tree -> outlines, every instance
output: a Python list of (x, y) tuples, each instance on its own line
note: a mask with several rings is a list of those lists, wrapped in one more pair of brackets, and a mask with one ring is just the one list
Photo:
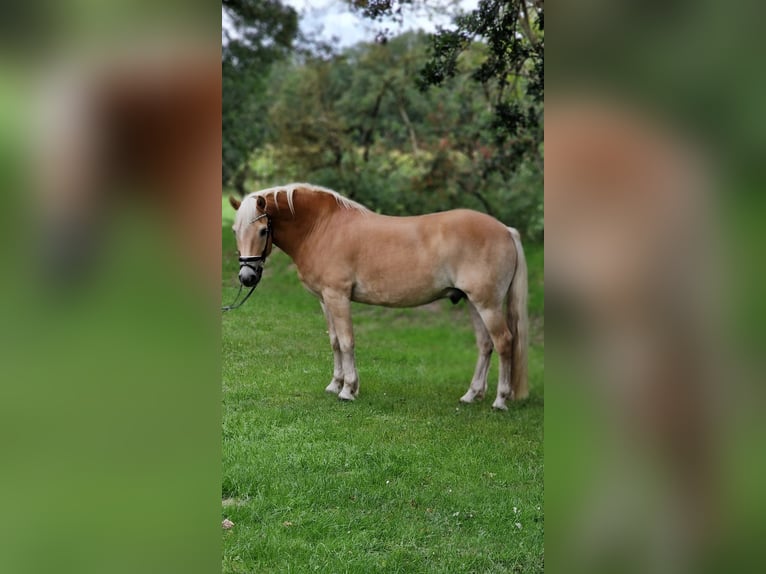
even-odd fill
[[(494, 87), (491, 99), (495, 114), (491, 125), (500, 144), (527, 131), (533, 140), (512, 147), (515, 154), (513, 165), (527, 152), (534, 152), (535, 145), (542, 139), (538, 131), (544, 93), (544, 17), (542, 0), (480, 0), (476, 10), (456, 15), (453, 28), (442, 28), (432, 36), (430, 59), (421, 71), (420, 86), (424, 90), (431, 86), (440, 86), (458, 73), (460, 57), (476, 42), (484, 42), (488, 48), (486, 57), (474, 65), (472, 77), (487, 94)], [(401, 22), (404, 7), (425, 4), (425, 0), (349, 0), (350, 4), (368, 18), (378, 20), (389, 18)], [(517, 88), (523, 85), (523, 96)]]
[[(424, 62), (425, 40), (422, 34), (408, 33), (393, 39), (384, 45), (372, 43), (360, 44), (329, 57), (323, 54), (305, 57), (282, 70), (275, 77), (270, 114), (272, 142), (283, 170), (290, 172), (292, 165), (296, 174), (303, 178), (310, 176), (317, 182), (342, 189), (344, 193), (370, 203), (372, 207), (382, 207), (385, 202), (375, 192), (374, 180), (383, 182), (394, 169), (389, 152), (405, 150), (415, 157), (420, 155), (423, 137), (429, 135), (424, 125), (426, 116), (433, 104), (427, 101), (427, 96), (418, 92), (411, 79)], [(400, 160), (405, 155), (399, 151)]]
[(222, 152), (223, 167), (222, 178), (224, 184), (235, 184), (241, 191), (250, 155), (265, 139), (267, 126), (265, 120), (267, 111), (266, 88), (271, 65), (288, 54), (298, 31), (298, 16), (293, 8), (283, 5), (280, 0), (222, 0), (222, 77), (223, 81)]
[[(487, 211), (497, 211), (498, 207), (488, 200), (482, 182), (506, 182), (522, 183), (515, 192), (505, 198), (523, 212), (519, 215), (538, 233), (542, 233), (542, 210), (543, 134), (542, 125), (544, 86), (544, 17), (542, 0), (480, 0), (476, 9), (456, 16), (452, 27), (441, 29), (431, 37), (430, 57), (421, 70), (418, 84), (423, 91), (438, 85), (442, 91), (461, 89), (462, 83), (453, 81), (466, 73), (484, 96), (492, 114), (473, 114), (469, 130), (463, 129), (469, 124), (461, 121), (447, 143), (473, 159), (459, 187), (462, 192), (477, 197)], [(425, 4), (425, 0), (349, 0), (350, 4), (367, 17), (379, 21), (388, 18), (401, 22), (404, 7)], [(448, 161), (449, 154), (445, 152), (434, 166), (432, 182), (443, 182), (444, 176), (456, 167)], [(476, 51), (478, 45), (482, 45), (487, 49)], [(493, 143), (487, 147), (488, 137)]]
[(542, 14), (530, 5), (513, 4), (519, 11), (510, 13), (506, 3), (482, 0), (477, 12), (457, 17), (455, 29), (435, 35), (409, 32), (339, 50), (312, 44), (275, 66), (269, 82), (268, 133), (265, 142), (253, 156), (256, 185), (270, 185), (279, 180), (293, 179), (309, 181), (331, 187), (381, 212), (402, 216), (461, 207), (483, 210), (520, 229), (529, 240), (543, 237), (542, 151)]
[[(535, 154), (537, 146), (542, 138), (539, 127), (544, 91), (544, 25), (542, 1), (514, 0), (481, 0), (475, 10), (455, 17), (455, 28), (441, 30), (433, 36), (431, 58), (421, 73), (421, 88), (442, 85), (446, 79), (455, 77), (460, 57), (478, 38), (487, 44), (487, 56), (475, 65), (471, 78), (483, 87), (485, 92), (492, 88), (491, 102), (496, 113), (491, 123), (497, 142), (507, 152), (504, 158), (516, 166), (526, 153)], [(502, 146), (512, 138), (516, 138), (510, 148)]]

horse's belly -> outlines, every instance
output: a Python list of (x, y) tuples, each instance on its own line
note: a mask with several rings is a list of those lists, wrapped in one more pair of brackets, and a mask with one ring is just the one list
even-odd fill
[(399, 282), (369, 282), (359, 281), (353, 285), (351, 297), (353, 301), (368, 304), (395, 307), (412, 307), (426, 304), (449, 295), (450, 289), (445, 285), (435, 285), (431, 282), (419, 282), (406, 284)]

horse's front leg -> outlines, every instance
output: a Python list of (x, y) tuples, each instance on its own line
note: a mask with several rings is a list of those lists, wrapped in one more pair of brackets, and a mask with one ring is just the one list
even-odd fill
[(358, 394), (359, 386), (354, 354), (354, 341), (349, 297), (345, 294), (334, 292), (322, 293), (323, 306), (329, 319), (327, 324), (332, 323), (337, 341), (340, 357), (340, 364), (343, 381), (343, 385), (338, 395), (341, 400), (354, 400)]
[(335, 329), (332, 317), (328, 311), (324, 301), (320, 302), (328, 327), (328, 332), (333, 353), (334, 366), (332, 379), (330, 383), (326, 388), (326, 392), (332, 393), (337, 395), (341, 392), (344, 382), (342, 356), (339, 341)]

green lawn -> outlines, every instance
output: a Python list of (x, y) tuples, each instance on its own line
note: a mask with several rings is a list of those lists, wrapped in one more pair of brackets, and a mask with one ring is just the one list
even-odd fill
[[(469, 384), (476, 357), (473, 333), (464, 303), (453, 307), (449, 302), (421, 309), (397, 310), (354, 306), (357, 359), (361, 388), (358, 400), (346, 404), (324, 391), (332, 375), (332, 357), (319, 302), (301, 287), (288, 258), (279, 251), (270, 258), (262, 281), (246, 305), (223, 316), (223, 470), (222, 515), (236, 524), (224, 533), (223, 572), (360, 572), (538, 572), (543, 570), (543, 424), (542, 247), (527, 247), (531, 287), (530, 310), (533, 317), (533, 346), (530, 352), (530, 399), (499, 413), (490, 409), (496, 388), (497, 367), (495, 358), (486, 400), (466, 407), (457, 401)], [(225, 208), (223, 236), (223, 297), (226, 304), (236, 295), (236, 251)]]

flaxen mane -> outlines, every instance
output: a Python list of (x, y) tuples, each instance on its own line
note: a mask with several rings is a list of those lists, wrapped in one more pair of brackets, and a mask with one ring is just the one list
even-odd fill
[[(254, 198), (260, 196), (266, 197), (272, 196), (276, 202), (279, 194), (285, 194), (291, 213), (295, 214), (294, 201), (294, 195), (297, 189), (301, 189), (313, 193), (321, 193), (330, 195), (334, 197), (339, 206), (348, 209), (353, 209), (362, 212), (369, 212), (369, 209), (363, 205), (345, 197), (333, 190), (312, 184), (302, 183), (292, 183), (262, 190), (251, 193), (246, 198)], [(255, 202), (246, 202), (251, 209), (255, 209)], [(245, 201), (242, 206), (245, 207)]]

